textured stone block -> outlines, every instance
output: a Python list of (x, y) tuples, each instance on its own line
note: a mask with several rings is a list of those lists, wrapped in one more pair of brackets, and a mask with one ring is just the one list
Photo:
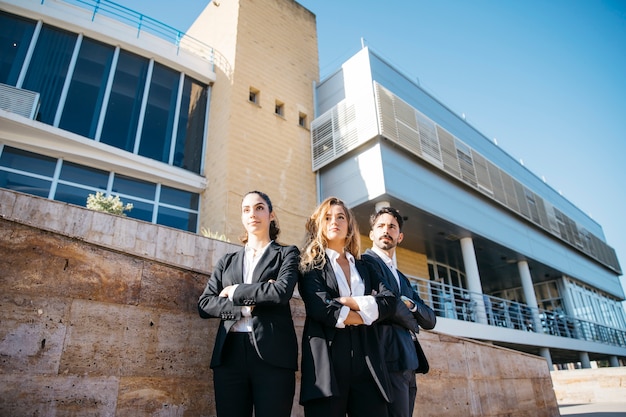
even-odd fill
[(5, 373), (11, 372), (24, 373), (29, 373), (36, 369), (36, 374), (57, 374), (66, 332), (66, 325), (69, 315), (70, 300), (40, 297), (28, 297), (17, 292), (12, 294), (5, 293), (0, 296), (0, 315), (2, 324), (0, 328), (0, 372)]
[(26, 381), (24, 374), (0, 374), (0, 416), (70, 416), (93, 417), (116, 417), (116, 407), (118, 392), (118, 378), (114, 377), (90, 378), (92, 377), (67, 375), (52, 376), (31, 374)]

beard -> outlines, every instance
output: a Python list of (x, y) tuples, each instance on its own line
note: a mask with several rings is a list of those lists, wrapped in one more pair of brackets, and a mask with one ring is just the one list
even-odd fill
[(381, 236), (376, 242), (378, 247), (383, 250), (389, 250), (395, 248), (397, 245), (396, 241), (389, 236)]

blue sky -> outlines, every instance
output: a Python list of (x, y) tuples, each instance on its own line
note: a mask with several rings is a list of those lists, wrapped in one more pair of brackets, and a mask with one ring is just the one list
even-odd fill
[[(361, 48), (361, 40), (398, 69), (417, 81), (425, 89), (491, 139), (495, 138), (499, 146), (592, 217), (602, 226), (608, 243), (616, 250), (622, 269), (626, 269), (626, 102), (626, 0), (378, 0), (298, 0), (317, 16), (321, 77), (331, 73)], [(182, 30), (186, 30), (209, 1), (203, 0), (116, 0), (121, 4)]]

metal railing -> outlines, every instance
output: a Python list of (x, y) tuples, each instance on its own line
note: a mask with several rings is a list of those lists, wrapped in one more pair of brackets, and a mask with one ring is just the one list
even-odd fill
[[(626, 347), (626, 330), (616, 328), (570, 316), (558, 309), (552, 311), (529, 307), (525, 304), (483, 294), (474, 293), (462, 288), (424, 279), (411, 277), (412, 283), (422, 298), (435, 312), (437, 316), (471, 322), (479, 322), (493, 326), (540, 333), (619, 346)], [(480, 307), (477, 299), (483, 301)]]
[[(183, 49), (208, 61), (212, 66), (217, 64), (221, 68), (220, 63), (227, 66), (225, 58), (210, 46), (192, 37), (183, 32), (164, 23), (154, 19), (114, 2), (106, 0), (56, 0), (88, 10), (92, 13), (92, 21), (94, 21), (97, 15), (102, 15), (137, 29), (137, 38), (139, 38), (143, 32), (151, 34), (176, 46), (178, 54), (182, 48)], [(41, 4), (45, 4), (46, 0), (41, 0)]]

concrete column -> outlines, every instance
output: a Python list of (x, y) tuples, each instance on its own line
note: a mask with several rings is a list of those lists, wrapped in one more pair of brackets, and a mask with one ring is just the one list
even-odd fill
[(467, 237), (465, 238), (461, 238), (460, 241), (468, 289), (470, 292), (470, 296), (476, 307), (476, 321), (479, 323), (488, 324), (483, 297), (482, 284), (481, 282), (472, 238)]
[(609, 361), (610, 367), (619, 367), (620, 365), (617, 356), (613, 355), (612, 354), (609, 358)]
[(540, 348), (540, 355), (545, 358), (549, 369), (551, 372), (553, 369), (553, 365), (549, 348), (547, 348), (543, 347), (545, 348)]
[(586, 352), (580, 352), (579, 354), (579, 358), (581, 363), (581, 367), (585, 369), (591, 368), (591, 366), (588, 353)]
[(526, 303), (530, 308), (532, 313), (533, 326), (534, 332), (542, 332), (541, 322), (537, 306), (537, 301), (530, 271), (527, 261), (523, 260), (517, 263), (519, 273), (521, 280)]

